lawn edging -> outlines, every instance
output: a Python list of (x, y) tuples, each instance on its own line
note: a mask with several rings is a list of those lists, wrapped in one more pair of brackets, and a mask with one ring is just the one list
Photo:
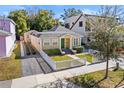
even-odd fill
[(43, 58), (50, 66), (53, 70), (54, 71), (56, 71), (56, 65), (54, 61), (42, 50), (41, 49), (40, 54)]

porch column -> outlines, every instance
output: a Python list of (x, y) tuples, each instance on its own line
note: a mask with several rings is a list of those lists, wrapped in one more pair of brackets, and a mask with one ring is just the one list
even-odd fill
[(72, 49), (72, 36), (70, 39), (70, 49)]
[(80, 47), (81, 45), (81, 36), (80, 38)]
[(59, 39), (59, 48), (61, 51), (61, 36)]

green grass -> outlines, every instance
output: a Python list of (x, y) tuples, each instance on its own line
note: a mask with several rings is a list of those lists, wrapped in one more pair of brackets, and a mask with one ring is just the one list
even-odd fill
[(82, 63), (76, 60), (72, 60), (68, 61), (62, 62), (60, 64), (58, 61), (56, 66), (58, 70), (66, 68), (70, 68), (72, 65), (73, 67), (76, 66), (84, 65)]
[(6, 80), (10, 79), (17, 78), (21, 77), (21, 72), (22, 74), (21, 69), (21, 63), (19, 57), (20, 59), (20, 49), (19, 42), (17, 42), (16, 48), (14, 50), (11, 56), (12, 57), (1, 59), (0, 62), (0, 80)]
[(76, 56), (82, 59), (85, 58), (88, 62), (92, 63), (94, 59), (94, 57), (90, 54), (77, 54)]
[(61, 55), (63, 56), (55, 56), (51, 57), (53, 61), (57, 62), (56, 63), (56, 66), (58, 70), (72, 67), (77, 66), (84, 65), (82, 63), (77, 60), (75, 60), (72, 58), (66, 55)]
[[(101, 79), (103, 79), (105, 74), (105, 70), (101, 71), (99, 71), (92, 73), (87, 74), (78, 76), (68, 79), (70, 81), (74, 83), (82, 86), (83, 87), (94, 87), (95, 82), (96, 84), (95, 88), (96, 87), (100, 87), (105, 88), (114, 87), (121, 81), (123, 77), (123, 73), (124, 71), (121, 69), (114, 71), (109, 71), (109, 79), (103, 80)], [(120, 85), (124, 84), (124, 81), (123, 81), (118, 85)], [(98, 81), (102, 80), (101, 82), (97, 83)]]
[(43, 51), (50, 56), (59, 55), (61, 55), (61, 53), (59, 49), (48, 49)]
[(70, 60), (74, 59), (66, 55), (62, 55), (60, 56), (54, 56), (50, 57), (53, 58), (51, 59), (57, 62), (66, 60)]

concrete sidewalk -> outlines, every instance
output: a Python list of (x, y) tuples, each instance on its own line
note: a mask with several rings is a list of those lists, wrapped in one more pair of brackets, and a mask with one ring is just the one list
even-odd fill
[[(75, 76), (88, 73), (97, 71), (102, 70), (104, 70), (106, 67), (106, 62), (104, 62), (102, 63), (96, 64), (84, 66), (76, 68), (74, 68), (70, 69), (57, 72), (50, 73), (48, 74), (41, 74), (29, 76), (20, 78), (14, 79), (10, 82), (12, 82), (11, 84), (11, 88), (29, 88), (37, 86), (37, 85), (51, 82), (55, 81), (59, 79), (69, 78)], [(109, 68), (112, 67), (114, 67), (116, 64), (113, 62), (109, 62)], [(6, 85), (8, 84), (4, 84), (4, 88), (5, 86)], [(1, 88), (3, 86), (1, 85), (0, 85)]]

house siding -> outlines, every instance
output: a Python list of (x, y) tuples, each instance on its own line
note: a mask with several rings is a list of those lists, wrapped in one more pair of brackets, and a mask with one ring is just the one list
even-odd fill
[(31, 45), (34, 47), (39, 51), (42, 49), (42, 44), (40, 42), (40, 38), (36, 37), (37, 36), (30, 35)]
[(0, 29), (4, 30), (5, 31), (10, 32), (10, 21), (6, 20), (0, 19)]
[(8, 56), (6, 57), (10, 56), (11, 53), (16, 39), (16, 37), (15, 33), (16, 35), (15, 30), (15, 24), (14, 24), (9, 20), (3, 19), (5, 20), (1, 19), (0, 20), (0, 29), (3, 29), (1, 30), (6, 31), (12, 33), (12, 35), (10, 36), (0, 36), (0, 56)]
[(6, 56), (6, 47), (5, 38), (7, 37), (1, 36), (0, 37), (0, 57)]
[[(42, 48), (43, 46), (43, 50), (48, 49), (54, 49), (59, 48), (59, 37), (50, 37), (48, 38), (43, 38), (42, 43), (43, 43)], [(50, 43), (47, 45), (45, 45), (45, 43)], [(55, 43), (56, 43), (56, 44), (55, 45)]]

